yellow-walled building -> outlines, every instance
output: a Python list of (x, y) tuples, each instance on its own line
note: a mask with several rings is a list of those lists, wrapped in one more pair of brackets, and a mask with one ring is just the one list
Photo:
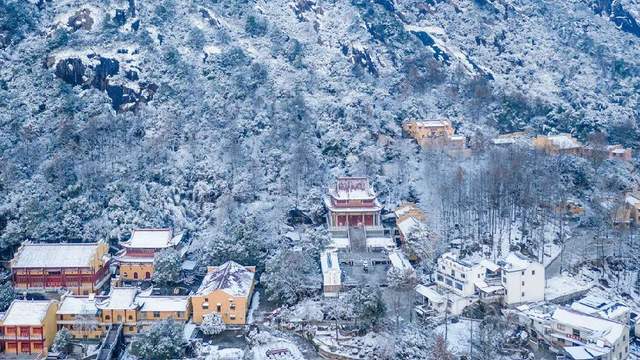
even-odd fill
[(193, 315), (193, 322), (201, 325), (204, 315), (212, 313), (219, 313), (226, 325), (245, 325), (247, 313), (254, 288), (255, 280), (255, 266), (244, 266), (232, 261), (230, 261), (220, 266), (214, 267), (209, 267), (208, 272), (196, 294), (191, 296), (191, 300)]
[(47, 352), (49, 348), (52, 344), (57, 331), (56, 324), (56, 313), (58, 306), (58, 302), (54, 300), (35, 301), (31, 300), (14, 300), (1, 319), (0, 324), (2, 331), (0, 345), (0, 352), (7, 355), (13, 354), (23, 356), (29, 358), (38, 358)]
[(95, 292), (103, 286), (109, 279), (111, 275), (109, 269), (111, 258), (108, 252), (108, 246), (105, 242), (89, 243), (40, 243), (24, 242), (16, 252), (10, 264), (12, 273), (12, 280), (16, 291), (26, 290), (31, 291), (54, 291), (65, 289), (77, 294), (87, 294)]
[(174, 236), (172, 229), (137, 229), (133, 230), (129, 241), (121, 243), (123, 250), (116, 258), (119, 264), (119, 271), (121, 280), (136, 281), (147, 281), (151, 279), (154, 271), (154, 257), (157, 252), (170, 247), (179, 248), (181, 244), (182, 234)]
[(133, 335), (143, 331), (155, 321), (171, 318), (179, 322), (187, 322), (191, 315), (189, 298), (185, 296), (164, 296), (142, 295), (138, 288), (113, 288), (109, 296), (75, 296), (71, 295), (63, 296), (57, 314), (57, 329), (67, 328), (76, 339), (99, 339), (106, 334), (110, 325), (122, 323), (124, 335)]

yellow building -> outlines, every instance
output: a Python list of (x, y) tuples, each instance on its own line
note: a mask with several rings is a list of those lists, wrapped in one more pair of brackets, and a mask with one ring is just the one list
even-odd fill
[(139, 292), (139, 288), (112, 288), (108, 297), (95, 305), (100, 311), (100, 321), (103, 325), (105, 331), (110, 324), (123, 324), (123, 335), (132, 335), (137, 333), (137, 312), (140, 306), (136, 301), (136, 297)]
[(218, 267), (209, 267), (208, 272), (196, 294), (191, 296), (191, 300), (193, 315), (193, 322), (201, 325), (204, 315), (212, 313), (219, 313), (226, 324), (231, 325), (244, 325), (246, 322), (246, 317), (254, 287), (255, 277), (255, 266), (243, 266), (232, 261), (230, 261)]
[(583, 146), (579, 141), (569, 134), (560, 134), (556, 135), (550, 135), (546, 136), (542, 135), (538, 136), (533, 139), (533, 146), (537, 149), (551, 155), (561, 155), (559, 154), (579, 156), (582, 155)]
[(191, 316), (191, 312), (189, 298), (185, 296), (158, 296), (151, 295), (147, 296), (137, 296), (136, 301), (140, 306), (137, 317), (138, 319), (139, 332), (143, 331), (157, 321), (168, 319), (172, 319), (178, 322), (187, 322)]
[(444, 120), (438, 120), (436, 121), (411, 121), (404, 124), (403, 129), (408, 136), (416, 140), (418, 144), (424, 148), (454, 150), (464, 150), (466, 147), (466, 141), (465, 136), (455, 135), (455, 131), (450, 121)]
[(182, 234), (173, 237), (173, 229), (137, 229), (132, 231), (131, 237), (129, 241), (121, 243), (123, 249), (116, 258), (119, 264), (120, 277), (122, 280), (135, 281), (141, 281), (150, 280), (154, 271), (154, 255), (160, 251), (171, 247), (176, 249), (181, 246)]
[(12, 272), (12, 280), (16, 290), (41, 291), (54, 291), (65, 289), (77, 294), (89, 294), (101, 288), (110, 278), (109, 266), (111, 258), (108, 252), (108, 246), (105, 242), (89, 243), (39, 243), (25, 242), (16, 252), (10, 264)]
[(138, 288), (113, 288), (109, 296), (64, 296), (57, 312), (57, 325), (59, 330), (63, 327), (68, 329), (74, 337), (85, 339), (98, 339), (105, 335), (110, 325), (122, 323), (124, 335), (133, 335), (145, 330), (152, 322), (170, 318), (180, 322), (186, 322), (191, 316), (188, 296), (163, 296), (141, 295)]
[(54, 300), (39, 301), (21, 300), (14, 300), (8, 309), (0, 320), (0, 324), (2, 331), (0, 346), (0, 351), (6, 355), (1, 358), (9, 357), (10, 354), (23, 356), (29, 358), (38, 358), (47, 352), (55, 337), (56, 331), (56, 313), (58, 306), (58, 302)]
[(58, 330), (64, 328), (68, 329), (74, 338), (85, 339), (98, 339), (102, 337), (106, 331), (107, 327), (101, 321), (100, 313), (96, 305), (96, 301), (101, 301), (92, 294), (88, 296), (81, 296), (67, 295), (62, 297), (57, 313), (57, 326)]

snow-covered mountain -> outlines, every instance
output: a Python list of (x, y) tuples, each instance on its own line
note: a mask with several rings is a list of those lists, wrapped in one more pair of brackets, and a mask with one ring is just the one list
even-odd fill
[(401, 138), (401, 123), (408, 119), (450, 118), (466, 134), (505, 132), (529, 128), (537, 132), (569, 131), (583, 138), (596, 129), (607, 133), (611, 141), (636, 146), (640, 77), (639, 3), (635, 0), (580, 0), (558, 1), (522, 0), (259, 0), (166, 0), (140, 1), (8, 0), (0, 3), (0, 215), (0, 244), (5, 248), (29, 238), (83, 240), (122, 237), (133, 226), (171, 225), (187, 229), (202, 229), (235, 212), (250, 212), (270, 219), (261, 225), (267, 226), (298, 201), (312, 210), (321, 207), (319, 190), (333, 175), (345, 172), (389, 177), (385, 165), (416, 146)]

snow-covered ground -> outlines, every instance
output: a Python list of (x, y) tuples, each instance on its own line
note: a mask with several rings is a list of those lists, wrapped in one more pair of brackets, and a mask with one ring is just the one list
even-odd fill
[(472, 336), (472, 331), (477, 331), (479, 324), (479, 322), (475, 320), (465, 319), (461, 319), (456, 323), (451, 323), (443, 324), (435, 328), (435, 333), (446, 338), (448, 349), (455, 354), (461, 356), (469, 353)]

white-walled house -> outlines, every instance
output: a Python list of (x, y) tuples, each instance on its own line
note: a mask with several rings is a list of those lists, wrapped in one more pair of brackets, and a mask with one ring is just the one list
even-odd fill
[(505, 258), (498, 262), (502, 275), (502, 285), (505, 289), (503, 300), (503, 304), (510, 305), (524, 303), (535, 302), (544, 300), (545, 280), (545, 269), (543, 264), (533, 261), (519, 254), (513, 252), (508, 254)]
[(486, 268), (479, 262), (465, 260), (450, 252), (442, 255), (437, 261), (436, 282), (438, 286), (448, 290), (462, 297), (469, 297), (475, 295), (475, 281), (484, 279)]

